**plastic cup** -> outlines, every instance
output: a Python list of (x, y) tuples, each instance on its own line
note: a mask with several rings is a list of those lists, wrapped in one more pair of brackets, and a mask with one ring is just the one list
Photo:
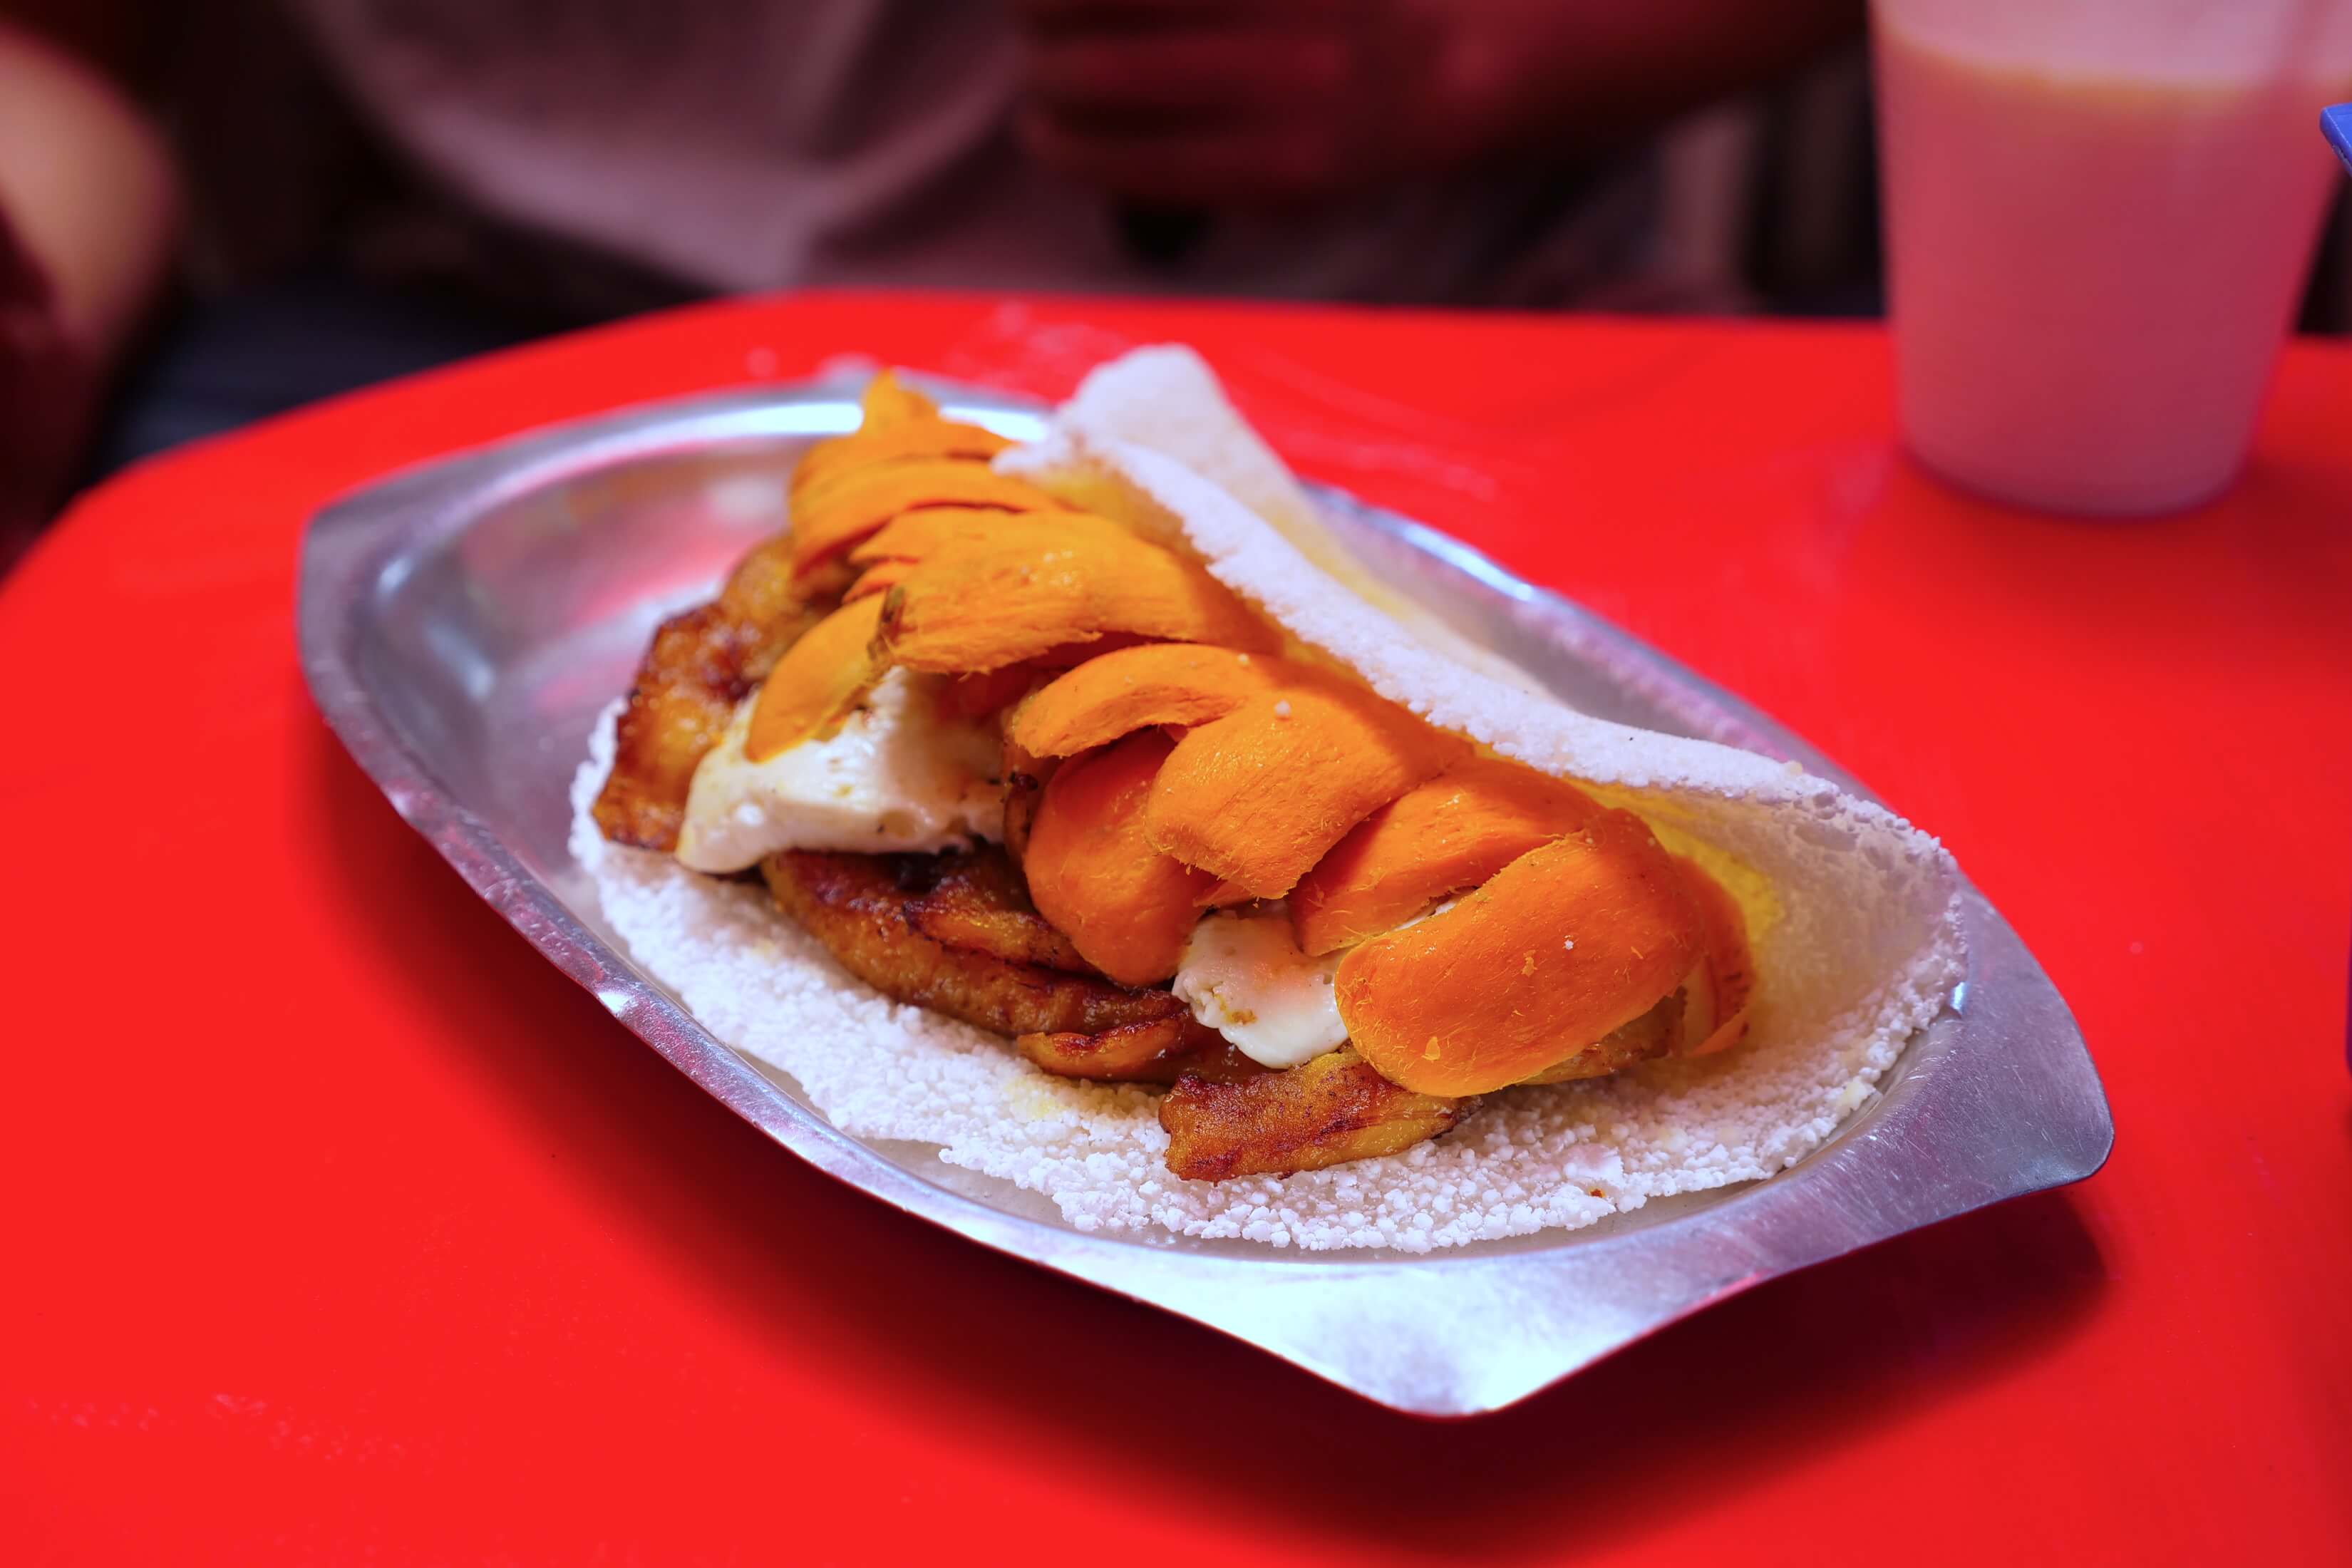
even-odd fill
[(2319, 108), (2352, 89), (2352, 0), (1873, 0), (1874, 40), (1900, 416), (1906, 446), (1934, 471), (1999, 500), (2058, 512), (2141, 516), (2189, 508), (2224, 490), (2244, 464), (2264, 388), (2299, 296), (2332, 187), (2331, 161), (2313, 129)]

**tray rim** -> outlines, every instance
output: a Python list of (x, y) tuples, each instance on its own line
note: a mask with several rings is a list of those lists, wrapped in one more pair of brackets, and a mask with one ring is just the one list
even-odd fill
[[(1869, 1204), (1800, 1204), (1864, 1173), (1869, 1150), (1917, 1134), (1916, 1113), (1952, 1092), (1948, 1069), (1917, 1083), (1924, 1040), (1910, 1041), (1869, 1102), (1799, 1163), (1764, 1180), (1737, 1184), (1693, 1211), (1602, 1236), (1574, 1232), (1502, 1252), (1479, 1245), (1420, 1255), (1377, 1253), (1236, 1256), (1091, 1232), (1014, 1214), (925, 1179), (795, 1102), (587, 927), (435, 773), (372, 697), (354, 660), (363, 589), (403, 554), (545, 484), (667, 451), (849, 428), (862, 373), (841, 368), (808, 379), (641, 404), (524, 432), (395, 470), (338, 497), (311, 516), (302, 534), (296, 621), (303, 677), (330, 728), (399, 813), (534, 947), (707, 1092), (816, 1168), (941, 1228), (1235, 1336), (1377, 1403), (1419, 1415), (1469, 1415), (1505, 1408), (1681, 1318), (1767, 1279), (1987, 1205), (2082, 1180), (2097, 1171), (2113, 1147), (2113, 1119), (2094, 1064), (2059, 994), (2005, 921), (1964, 877), (1959, 898), (1969, 966), (1937, 1030), (2035, 1037), (2050, 1084), (2066, 1090), (2042, 1122), (2010, 1125), (2040, 1134), (2031, 1148), (2011, 1148), (1990, 1181), (1954, 1184), (1891, 1212)], [(1866, 800), (1877, 798), (1848, 773), (1764, 712), (1586, 608), (1512, 573), (1471, 545), (1331, 487), (1309, 484), (1318, 500), (1454, 569), (1542, 623), (1542, 634), (1670, 705), (1695, 728), (1802, 766)], [(1498, 1273), (1538, 1275), (1587, 1291), (1541, 1321), (1553, 1333), (1538, 1343), (1506, 1346), (1486, 1367), (1374, 1364), (1317, 1354), (1317, 1331), (1409, 1322), (1504, 1300), (1528, 1310), (1527, 1287)], [(1038, 427), (1045, 405), (1013, 394), (913, 374), (956, 413), (1022, 436)], [(1643, 1276), (1647, 1297), (1629, 1303), (1594, 1289), (1611, 1270)], [(1260, 1312), (1252, 1296), (1310, 1297)], [(1256, 1279), (1261, 1292), (1234, 1291), (1236, 1270)]]

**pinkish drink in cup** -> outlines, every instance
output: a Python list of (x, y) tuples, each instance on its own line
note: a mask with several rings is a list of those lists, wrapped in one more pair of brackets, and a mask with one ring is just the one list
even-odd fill
[(2315, 129), (2319, 108), (2352, 86), (2352, 0), (1873, 0), (1875, 63), (1899, 401), (1906, 444), (1933, 470), (1998, 499), (2059, 512), (2134, 515), (2188, 508), (2224, 490), (2243, 464), (2267, 377), (2292, 318), (2332, 185), (2330, 162)]

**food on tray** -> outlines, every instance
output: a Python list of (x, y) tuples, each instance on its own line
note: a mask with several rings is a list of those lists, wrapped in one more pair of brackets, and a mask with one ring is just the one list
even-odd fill
[[(717, 873), (760, 864), (777, 901), (850, 971), (885, 994), (1012, 1037), (1041, 1069), (1084, 1079), (1174, 1079), (1164, 1110), (1171, 1172), (1194, 1178), (1298, 1170), (1393, 1152), (1455, 1126), (1483, 1094), (1535, 1078), (1590, 1077), (1738, 1037), (1749, 972), (1743, 915), (1703, 868), (1670, 855), (1639, 817), (1436, 727), (1285, 636), (1183, 552), (989, 468), (993, 438), (949, 421), (887, 376), (877, 381), (860, 432), (814, 450), (816, 478), (796, 478), (790, 551), (802, 592), (785, 616), (803, 629), (711, 742), (688, 782), (676, 850), (685, 864)], [(675, 755), (626, 754), (604, 786), (601, 820), (677, 789)], [(1039, 782), (1014, 860), (1000, 852), (1008, 749)], [(673, 699), (671, 627), (663, 628), (622, 724)], [(825, 568), (888, 529), (897, 536), (857, 565), (904, 569), (876, 589)], [(712, 665), (728, 654), (729, 622), (699, 621)], [(1220, 1063), (1214, 1089), (1183, 1069), (1204, 1054)], [(1317, 886), (1294, 911), (1283, 902), (1310, 876)]]
[[(1645, 1195), (1623, 1169), (1588, 1170), (1603, 1143), (1631, 1146), (1663, 1106), (1734, 1175), (1767, 1173), (1825, 1135), (1948, 989), (1958, 958), (1948, 861), (1895, 819), (1761, 758), (1603, 723), (1564, 710), (1391, 595), (1320, 534), (1313, 512), (1188, 356), (1157, 350), (1101, 371), (1045, 441), (1024, 448), (955, 419), (887, 373), (867, 389), (859, 429), (810, 448), (790, 482), (791, 528), (750, 553), (713, 601), (661, 625), (614, 724), (585, 854), (627, 939), (653, 950), (705, 913), (751, 921), (733, 876), (757, 871), (773, 907), (838, 968), (769, 945), (778, 1018), (856, 982), (923, 1014), (876, 1014), (873, 1082), (841, 1050), (770, 1056), (892, 1136), (936, 1136), (949, 1155), (1014, 1141), (1037, 1106), (1095, 1107), (1072, 1094), (1132, 1096), (1085, 1168), (1093, 1180), (1117, 1170), (1159, 1224), (1217, 1234), (1154, 1197), (1202, 1184), (1329, 1181), (1352, 1165), (1372, 1208), (1337, 1240), (1299, 1214), (1253, 1222), (1313, 1246), (1428, 1238), (1436, 1216), (1397, 1205), (1434, 1148), (1510, 1166), (1532, 1225), (1573, 1223)], [(934, 1118), (929, 1077), (950, 1062), (885, 1043), (950, 1028), (950, 1018), (1003, 1038), (996, 1070), (1045, 1099)], [(688, 1004), (766, 1038), (757, 1002), (720, 992), (746, 955), (730, 931), (665, 950), (672, 969), (714, 971)], [(1141, 1177), (1129, 1125), (1150, 1110), (1160, 1179)], [(906, 1079), (903, 1117), (877, 1110), (895, 1077)], [(1063, 1202), (1060, 1170), (1026, 1175)], [(634, 897), (659, 884), (663, 915)]]

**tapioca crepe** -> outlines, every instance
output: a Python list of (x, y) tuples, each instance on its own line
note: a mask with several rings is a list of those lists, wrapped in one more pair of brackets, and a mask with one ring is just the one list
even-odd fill
[(999, 1036), (884, 996), (849, 975), (758, 886), (702, 876), (665, 854), (607, 844), (589, 812), (613, 758), (614, 705), (574, 782), (572, 847), (630, 953), (723, 1042), (793, 1078), (822, 1113), (852, 1137), (934, 1144), (943, 1161), (1044, 1195), (1079, 1231), (1242, 1239), (1281, 1247), (1432, 1249), (1587, 1225), (1659, 1197), (1769, 1177), (1816, 1148), (1863, 1105), (1910, 1038), (1940, 1011), (1963, 968), (1954, 864), (1931, 837), (1789, 763), (1591, 718), (1528, 690), (1524, 677), (1381, 591), (1321, 526), (1311, 504), (1188, 349), (1155, 347), (1100, 367), (1056, 415), (1045, 439), (999, 454), (997, 468), (1181, 549), (1294, 639), (1436, 725), (1641, 815), (1668, 847), (1706, 867), (1742, 907), (1759, 974), (1745, 1045), (1718, 1056), (1654, 1061), (1599, 1079), (1501, 1090), (1452, 1133), (1393, 1154), (1285, 1175), (1188, 1182), (1168, 1173), (1155, 1089), (1054, 1078), (1027, 1064)]

